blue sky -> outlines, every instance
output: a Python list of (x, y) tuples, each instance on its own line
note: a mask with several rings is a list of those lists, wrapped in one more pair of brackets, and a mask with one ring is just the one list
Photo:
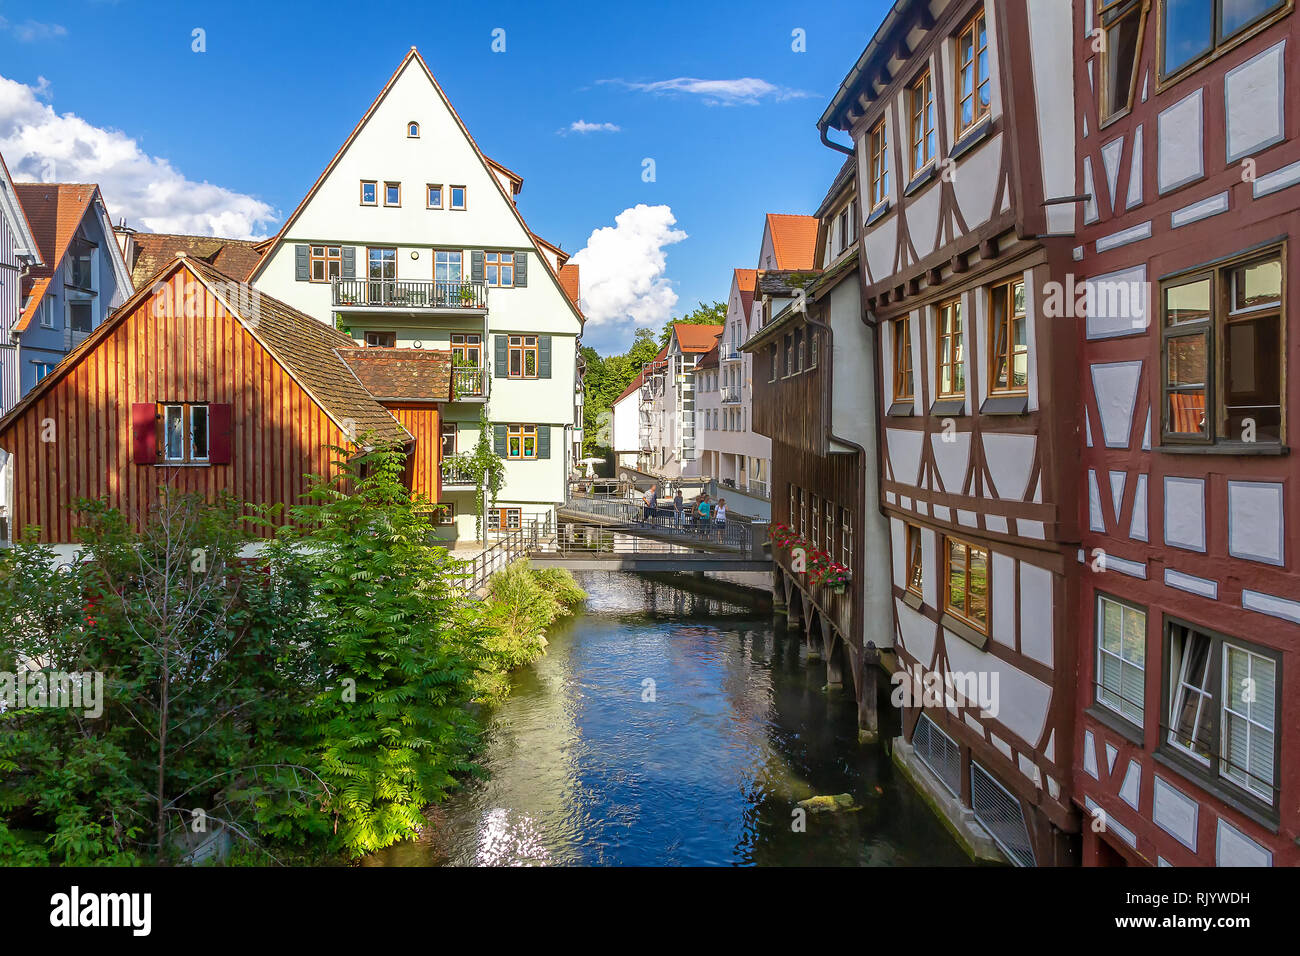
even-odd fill
[[(275, 3), (185, 4), (95, 0), (18, 5), (0, 0), (0, 147), (16, 179), (100, 180), (113, 215), (160, 230), (270, 235), (300, 199), (411, 46), (416, 44), (484, 151), (526, 178), (519, 205), (533, 230), (570, 251), (582, 250), (592, 233), (635, 205), (668, 206), (685, 240), (664, 239), (666, 211), (657, 217), (664, 266), (654, 294), (636, 311), (643, 321), (727, 295), (732, 268), (755, 265), (764, 212), (813, 212), (844, 157), (820, 145), (814, 124), (889, 7), (888, 0), (822, 3), (798, 13), (787, 3), (497, 3), (451, 7), (421, 3), (283, 5)], [(634, 326), (614, 297), (584, 339), (603, 351), (622, 349)], [(191, 50), (193, 29), (205, 30), (206, 53)], [(505, 29), (505, 53), (490, 49), (495, 28)], [(643, 159), (655, 160), (656, 182), (642, 181)], [(806, 31), (806, 53), (791, 50), (795, 29)], [(701, 87), (687, 80), (741, 81), (762, 82)], [(576, 121), (619, 128), (573, 132)]]

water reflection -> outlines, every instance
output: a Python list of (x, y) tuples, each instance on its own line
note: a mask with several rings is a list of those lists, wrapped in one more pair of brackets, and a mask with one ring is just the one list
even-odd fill
[[(551, 633), (548, 655), (517, 677), (512, 697), (496, 712), (480, 762), (492, 774), (431, 812), (431, 825), (420, 842), (393, 848), (367, 862), (379, 865), (959, 865), (967, 859), (879, 748), (858, 746), (852, 693), (824, 690), (824, 669), (803, 660), (799, 642), (750, 607), (626, 573), (595, 572), (579, 576), (590, 597), (587, 611)], [(791, 829), (796, 802), (814, 795), (851, 793), (860, 810), (808, 816), (806, 833)]]

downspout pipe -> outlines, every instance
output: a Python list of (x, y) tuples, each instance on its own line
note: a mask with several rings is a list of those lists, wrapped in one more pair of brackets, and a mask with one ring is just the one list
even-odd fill
[(818, 124), (819, 131), (822, 144), (834, 150), (850, 156), (854, 155), (854, 149), (837, 143), (828, 138), (828, 127), (824, 124)]

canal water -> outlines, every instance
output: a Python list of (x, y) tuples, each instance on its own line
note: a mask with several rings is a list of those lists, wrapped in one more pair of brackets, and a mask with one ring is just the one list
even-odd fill
[[(883, 747), (858, 745), (852, 691), (826, 691), (824, 664), (806, 661), (800, 642), (753, 603), (695, 593), (660, 575), (654, 579), (623, 572), (594, 572), (577, 575), (589, 595), (586, 610), (553, 629), (547, 655), (517, 675), (510, 699), (495, 712), (479, 762), (490, 774), (431, 811), (431, 824), (420, 841), (392, 847), (366, 862), (375, 865), (965, 865), (968, 859), (893, 765)], [(806, 815), (806, 826), (797, 826), (796, 803), (808, 797), (849, 793), (858, 809)]]

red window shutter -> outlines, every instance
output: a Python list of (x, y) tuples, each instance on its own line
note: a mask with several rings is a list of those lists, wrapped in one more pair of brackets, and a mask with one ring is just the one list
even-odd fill
[(232, 406), (228, 404), (210, 404), (208, 408), (209, 436), (209, 464), (228, 464), (231, 460), (233, 434), (232, 429)]
[(133, 440), (133, 460), (135, 464), (150, 465), (157, 462), (157, 406), (153, 403), (141, 403), (131, 405), (131, 413)]

